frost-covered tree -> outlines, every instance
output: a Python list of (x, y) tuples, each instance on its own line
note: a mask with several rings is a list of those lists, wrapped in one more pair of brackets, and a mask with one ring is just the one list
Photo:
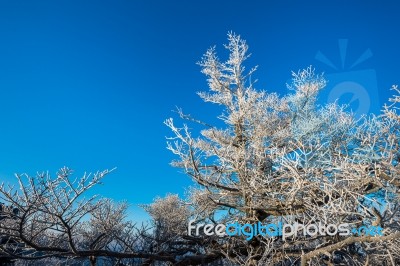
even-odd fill
[(203, 240), (186, 236), (186, 221), (191, 215), (188, 206), (175, 195), (170, 195), (163, 199), (157, 199), (154, 203), (145, 206), (152, 219), (150, 225), (144, 224), (140, 226), (126, 218), (128, 205), (124, 203), (116, 203), (111, 200), (96, 196), (88, 196), (89, 190), (101, 181), (110, 171), (106, 170), (95, 174), (85, 174), (80, 178), (75, 178), (70, 168), (61, 168), (55, 177), (47, 173), (41, 173), (36, 176), (24, 175), (16, 175), (18, 182), (18, 188), (5, 184), (0, 184), (0, 200), (5, 204), (0, 204), (0, 264), (17, 260), (16, 265), (88, 265), (152, 265), (197, 265), (202, 263), (214, 261), (218, 255), (210, 257), (199, 256), (200, 251), (210, 249)]
[[(171, 165), (183, 169), (198, 185), (191, 193), (190, 198), (197, 222), (224, 223), (238, 222), (243, 223), (308, 223), (336, 224), (347, 223), (351, 229), (363, 226), (379, 226), (384, 229), (382, 236), (302, 236), (286, 238), (257, 236), (248, 241), (242, 236), (221, 238), (215, 241), (214, 247), (224, 258), (241, 265), (332, 265), (337, 262), (346, 265), (386, 264), (395, 265), (400, 263), (398, 248), (399, 226), (398, 212), (399, 170), (399, 117), (394, 106), (387, 106), (382, 116), (372, 116), (356, 121), (352, 115), (336, 104), (317, 105), (317, 96), (327, 83), (322, 75), (317, 75), (312, 67), (292, 73), (293, 83), (288, 85), (291, 93), (282, 97), (274, 93), (257, 90), (251, 77), (256, 68), (246, 71), (244, 63), (249, 56), (247, 43), (237, 35), (230, 33), (226, 47), (230, 56), (225, 62), (218, 59), (215, 47), (209, 49), (199, 64), (208, 81), (210, 91), (197, 93), (203, 100), (222, 106), (222, 113), (216, 117), (223, 122), (221, 126), (214, 126), (211, 122), (198, 120), (179, 110), (180, 117), (204, 127), (199, 133), (191, 132), (187, 123), (178, 127), (172, 118), (164, 121), (174, 134), (167, 146), (178, 157)], [(391, 100), (398, 103), (398, 96)]]
[[(221, 121), (200, 121), (178, 109), (179, 116), (188, 123), (179, 126), (170, 118), (164, 122), (173, 132), (167, 147), (178, 157), (171, 164), (181, 169), (193, 179), (195, 184), (189, 191), (186, 200), (172, 194), (144, 206), (151, 218), (150, 226), (138, 226), (126, 218), (127, 203), (115, 203), (108, 199), (87, 196), (87, 192), (99, 183), (109, 170), (75, 179), (70, 169), (62, 168), (55, 177), (47, 173), (35, 176), (17, 175), (19, 187), (0, 185), (0, 239), (0, 256), (16, 258), (19, 265), (37, 265), (46, 264), (76, 265), (85, 261), (95, 265), (252, 265), (400, 265), (399, 239), (400, 141), (399, 91), (395, 85), (392, 89), (397, 93), (379, 116), (370, 115), (357, 120), (341, 106), (334, 104), (318, 105), (318, 94), (326, 84), (324, 77), (315, 73), (312, 67), (292, 73), (293, 81), (288, 85), (290, 92), (284, 96), (256, 89), (252, 76), (256, 68), (245, 70), (245, 62), (249, 56), (247, 43), (237, 35), (230, 33), (226, 47), (229, 53), (227, 61), (220, 61), (214, 48), (209, 49), (199, 63), (208, 81), (209, 91), (198, 93), (204, 101), (219, 105), (223, 111), (215, 117)], [(269, 237), (255, 234), (251, 239), (245, 235), (227, 236), (209, 235), (204, 231), (193, 234), (187, 230), (188, 225), (237, 223), (242, 224), (280, 224), (348, 224), (350, 230), (363, 226), (375, 226), (384, 229), (378, 234), (371, 235), (307, 234), (290, 235), (284, 230), (285, 236)], [(194, 123), (203, 129), (198, 132), (192, 132), (189, 123)]]

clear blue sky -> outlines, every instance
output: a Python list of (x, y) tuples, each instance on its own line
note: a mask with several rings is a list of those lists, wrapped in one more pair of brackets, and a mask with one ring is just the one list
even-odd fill
[[(156, 196), (169, 192), (182, 194), (185, 187), (191, 184), (190, 179), (168, 165), (173, 157), (166, 149), (165, 136), (171, 135), (162, 122), (172, 115), (171, 111), (177, 106), (200, 118), (213, 117), (219, 109), (201, 102), (194, 92), (207, 89), (205, 80), (196, 64), (206, 49), (215, 44), (220, 48), (226, 41), (226, 32), (233, 31), (242, 35), (249, 43), (252, 57), (248, 64), (259, 65), (259, 70), (255, 76), (259, 79), (258, 88), (286, 94), (285, 84), (290, 77), (290, 71), (313, 65), (321, 72), (332, 73), (332, 82), (361, 78), (370, 95), (372, 111), (378, 102), (383, 103), (389, 95), (388, 88), (400, 79), (400, 31), (397, 25), (400, 5), (392, 1), (259, 1), (40, 1), (0, 0), (0, 181), (11, 181), (14, 173), (31, 173), (47, 170), (54, 172), (63, 165), (75, 169), (76, 174), (116, 167), (116, 171), (105, 178), (104, 185), (96, 188), (95, 192), (118, 200), (127, 199), (131, 204), (148, 203)], [(344, 68), (342, 68), (338, 39), (348, 39)], [(315, 58), (318, 50), (338, 68), (333, 69)], [(351, 65), (368, 49), (365, 59), (351, 69)]]

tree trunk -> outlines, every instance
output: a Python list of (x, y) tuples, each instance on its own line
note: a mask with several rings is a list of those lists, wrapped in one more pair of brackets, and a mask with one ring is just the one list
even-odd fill
[(96, 266), (96, 264), (97, 258), (95, 256), (91, 256), (89, 257), (90, 263), (91, 266)]

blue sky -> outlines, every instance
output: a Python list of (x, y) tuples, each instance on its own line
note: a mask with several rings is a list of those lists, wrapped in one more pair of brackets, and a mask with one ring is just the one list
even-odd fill
[[(125, 199), (132, 204), (149, 203), (154, 197), (168, 193), (184, 193), (184, 188), (192, 184), (190, 179), (168, 164), (173, 157), (166, 149), (165, 136), (171, 135), (162, 122), (174, 114), (170, 111), (177, 106), (200, 118), (210, 118), (218, 114), (218, 108), (202, 103), (195, 93), (207, 89), (205, 79), (196, 63), (210, 46), (216, 44), (224, 56), (223, 46), (228, 31), (234, 31), (248, 41), (252, 55), (248, 65), (260, 65), (255, 76), (259, 79), (258, 88), (283, 94), (287, 92), (285, 84), (290, 77), (290, 72), (313, 64), (319, 72), (326, 72), (333, 87), (343, 81), (356, 82), (367, 91), (370, 102), (368, 111), (377, 111), (390, 94), (388, 90), (392, 84), (399, 83), (400, 73), (400, 33), (397, 26), (400, 5), (393, 1), (147, 1), (0, 1), (0, 181), (12, 181), (14, 173), (45, 171), (55, 172), (59, 167), (68, 166), (75, 170), (76, 174), (116, 167), (116, 171), (105, 178), (104, 185), (98, 187), (94, 192), (119, 200)], [(332, 68), (315, 58), (318, 50), (338, 68)], [(366, 58), (350, 68), (366, 52)], [(139, 210), (137, 220), (144, 215)], [(331, 95), (329, 87), (324, 94)]]

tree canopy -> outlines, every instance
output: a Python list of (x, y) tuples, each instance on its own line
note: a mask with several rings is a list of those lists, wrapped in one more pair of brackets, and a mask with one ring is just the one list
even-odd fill
[[(246, 42), (238, 35), (229, 32), (226, 48), (230, 54), (224, 62), (219, 58), (215, 47), (209, 49), (198, 64), (207, 78), (209, 90), (197, 93), (205, 102), (219, 105), (223, 111), (215, 117), (222, 122), (215, 125), (208, 121), (201, 121), (179, 109), (178, 113), (181, 121), (177, 124), (171, 117), (164, 122), (173, 131), (166, 147), (177, 156), (171, 165), (183, 170), (195, 183), (184, 200), (175, 195), (158, 198), (151, 204), (143, 206), (153, 219), (147, 227), (141, 227), (126, 219), (126, 204), (100, 198), (84, 198), (84, 193), (99, 182), (108, 170), (90, 176), (86, 175), (74, 181), (71, 170), (63, 167), (54, 179), (48, 173), (34, 177), (18, 175), (19, 188), (15, 189), (4, 184), (0, 185), (0, 198), (9, 208), (2, 207), (0, 219), (1, 247), (2, 252), (16, 258), (33, 260), (50, 258), (88, 258), (94, 266), (98, 258), (110, 259), (110, 263), (153, 265), (198, 265), (202, 264), (239, 265), (381, 265), (396, 265), (400, 263), (399, 250), (399, 211), (400, 167), (399, 134), (400, 117), (397, 112), (400, 99), (398, 87), (393, 85), (394, 95), (384, 107), (381, 114), (367, 114), (358, 120), (344, 107), (336, 103), (322, 104), (318, 101), (319, 92), (325, 87), (327, 80), (311, 66), (292, 74), (292, 83), (288, 85), (289, 93), (284, 96), (256, 89), (255, 68), (246, 68), (246, 60), (250, 56)], [(203, 233), (189, 234), (188, 223), (198, 226), (225, 224), (300, 224), (306, 227), (312, 224), (345, 224), (351, 233), (361, 227), (380, 228), (379, 234), (352, 234), (346, 235), (322, 233), (311, 234), (290, 234), (284, 230), (274, 237), (255, 234), (248, 239), (249, 227), (244, 235), (210, 235)], [(202, 128), (199, 132), (192, 132), (192, 122)]]

